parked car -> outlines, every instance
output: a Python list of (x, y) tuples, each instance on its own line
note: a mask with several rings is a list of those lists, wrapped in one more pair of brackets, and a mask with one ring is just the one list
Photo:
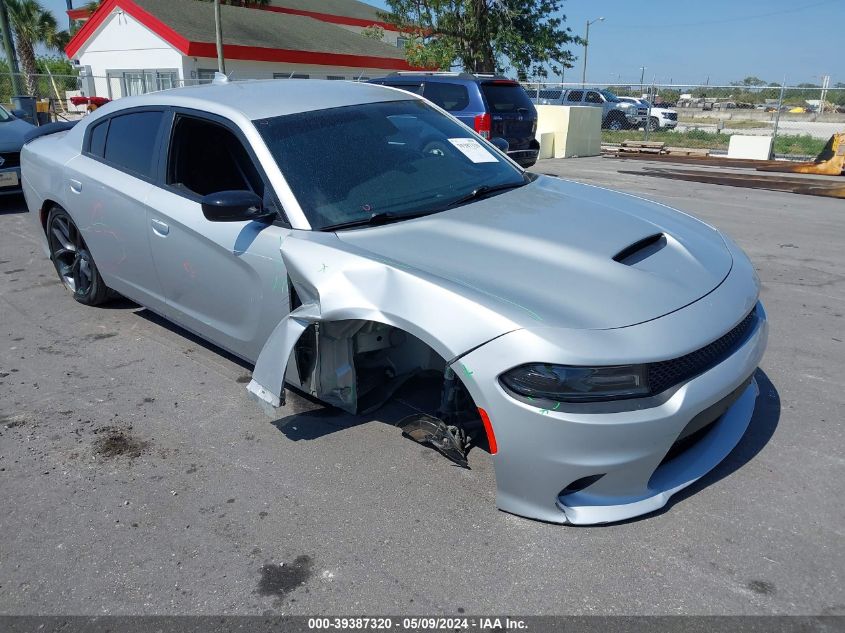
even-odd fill
[(538, 104), (601, 107), (603, 111), (601, 128), (613, 130), (620, 130), (640, 127), (645, 125), (647, 109), (637, 104), (623, 101), (613, 93), (608, 90), (592, 89), (549, 89), (540, 91), (539, 96), (532, 94), (532, 101)]
[(537, 126), (537, 115), (536, 110), (522, 87), (518, 82), (501, 77), (463, 73), (435, 72), (398, 72), (386, 77), (371, 79), (370, 83), (395, 87), (420, 95), (444, 109), (487, 139), (501, 138), (508, 142), (507, 154), (520, 165), (527, 168), (535, 164), (539, 154), (539, 143), (535, 137)]
[(20, 152), (27, 134), (37, 128), (0, 105), (0, 195), (16, 194), (21, 192), (20, 177)]
[(654, 106), (652, 105), (649, 112), (649, 102), (644, 99), (640, 99), (632, 97), (619, 97), (620, 101), (636, 104), (638, 106), (645, 107), (647, 112), (648, 128), (650, 131), (665, 130), (671, 130), (676, 128), (678, 124), (678, 118), (677, 111), (672, 109)]
[(398, 423), (409, 434), (466, 467), (467, 436), (491, 454), (496, 476), (498, 506), (508, 512), (556, 523), (592, 524), (616, 521), (651, 512), (715, 467), (741, 439), (751, 419), (758, 391), (754, 375), (766, 345), (767, 322), (753, 265), (737, 245), (714, 228), (690, 216), (642, 198), (522, 170), (485, 139), (415, 94), (364, 83), (288, 80), (194, 86), (116, 100), (91, 113), (72, 128), (29, 141), (22, 150), (23, 187), (32, 224), (65, 287), (80, 304), (99, 305), (117, 292), (255, 365), (247, 391), (279, 418), (287, 383), (331, 405), (356, 414), (377, 408), (406, 380), (423, 372), (442, 381), (427, 410)]

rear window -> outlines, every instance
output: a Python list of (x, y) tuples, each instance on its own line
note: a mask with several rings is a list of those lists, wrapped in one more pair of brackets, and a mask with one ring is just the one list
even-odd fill
[(522, 110), (532, 110), (533, 106), (523, 87), (517, 84), (505, 83), (487, 83), (481, 85), (481, 90), (484, 95), (490, 110), (495, 113), (512, 113)]
[(104, 157), (106, 161), (120, 168), (148, 178), (152, 178), (154, 155), (158, 134), (164, 115), (163, 111), (144, 111), (111, 117), (105, 145)]
[(579, 102), (582, 100), (584, 93), (580, 90), (573, 90), (568, 93), (566, 97), (566, 101), (571, 102)]
[(424, 87), (423, 96), (440, 107), (447, 111), (460, 111), (466, 109), (469, 104), (469, 95), (466, 86), (460, 84), (456, 84), (441, 82), (426, 82)]

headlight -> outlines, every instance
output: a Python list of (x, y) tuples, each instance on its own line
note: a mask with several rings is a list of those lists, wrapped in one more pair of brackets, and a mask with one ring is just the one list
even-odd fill
[(535, 363), (520, 366), (506, 372), (500, 376), (501, 383), (511, 391), (526, 397), (566, 402), (582, 402), (642, 397), (650, 394), (647, 376), (647, 369), (645, 365), (636, 365), (593, 367), (578, 367)]

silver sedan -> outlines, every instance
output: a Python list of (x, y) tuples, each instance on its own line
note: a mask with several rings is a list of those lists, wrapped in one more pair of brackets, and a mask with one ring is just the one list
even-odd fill
[(754, 268), (739, 248), (714, 228), (668, 207), (618, 192), (524, 172), (501, 151), (502, 140), (487, 141), (443, 111), (415, 95), (377, 85), (295, 80), (221, 83), (122, 99), (98, 110), (71, 129), (29, 141), (22, 153), (23, 188), (34, 225), (65, 287), (83, 304), (98, 305), (117, 292), (255, 365), (248, 393), (277, 418), (289, 386), (349, 412), (373, 411), (415, 375), (434, 376), (440, 385), (425, 412), (400, 422), (404, 433), (465, 467), (470, 446), (489, 451), (495, 467), (500, 509), (556, 523), (590, 524), (616, 521), (651, 512), (717, 465), (739, 441), (750, 422), (758, 391), (753, 375), (766, 346), (767, 324)]

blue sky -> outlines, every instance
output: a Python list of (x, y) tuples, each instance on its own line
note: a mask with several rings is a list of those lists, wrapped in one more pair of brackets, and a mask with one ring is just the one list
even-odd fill
[[(845, 80), (845, 65), (842, 61), (841, 48), (842, 27), (845, 22), (845, 0), (709, 0), (703, 3), (684, 0), (645, 0), (637, 3), (627, 0), (568, 0), (563, 3), (563, 11), (574, 33), (583, 34), (585, 21), (604, 16), (606, 21), (591, 25), (588, 78), (592, 82), (639, 83), (641, 66), (646, 66), (646, 80), (656, 79), (658, 83), (704, 83), (709, 76), (711, 84), (724, 83), (754, 75), (769, 81), (781, 82), (785, 75), (790, 85), (804, 82), (821, 83), (820, 75), (831, 74), (833, 83)], [(65, 0), (42, 0), (43, 4), (57, 14), (65, 26)], [(566, 80), (580, 81), (583, 49), (572, 50), (578, 57), (574, 69), (567, 71)], [(370, 0), (370, 4), (385, 7), (383, 0)], [(74, 6), (84, 6), (86, 0), (74, 0)]]

